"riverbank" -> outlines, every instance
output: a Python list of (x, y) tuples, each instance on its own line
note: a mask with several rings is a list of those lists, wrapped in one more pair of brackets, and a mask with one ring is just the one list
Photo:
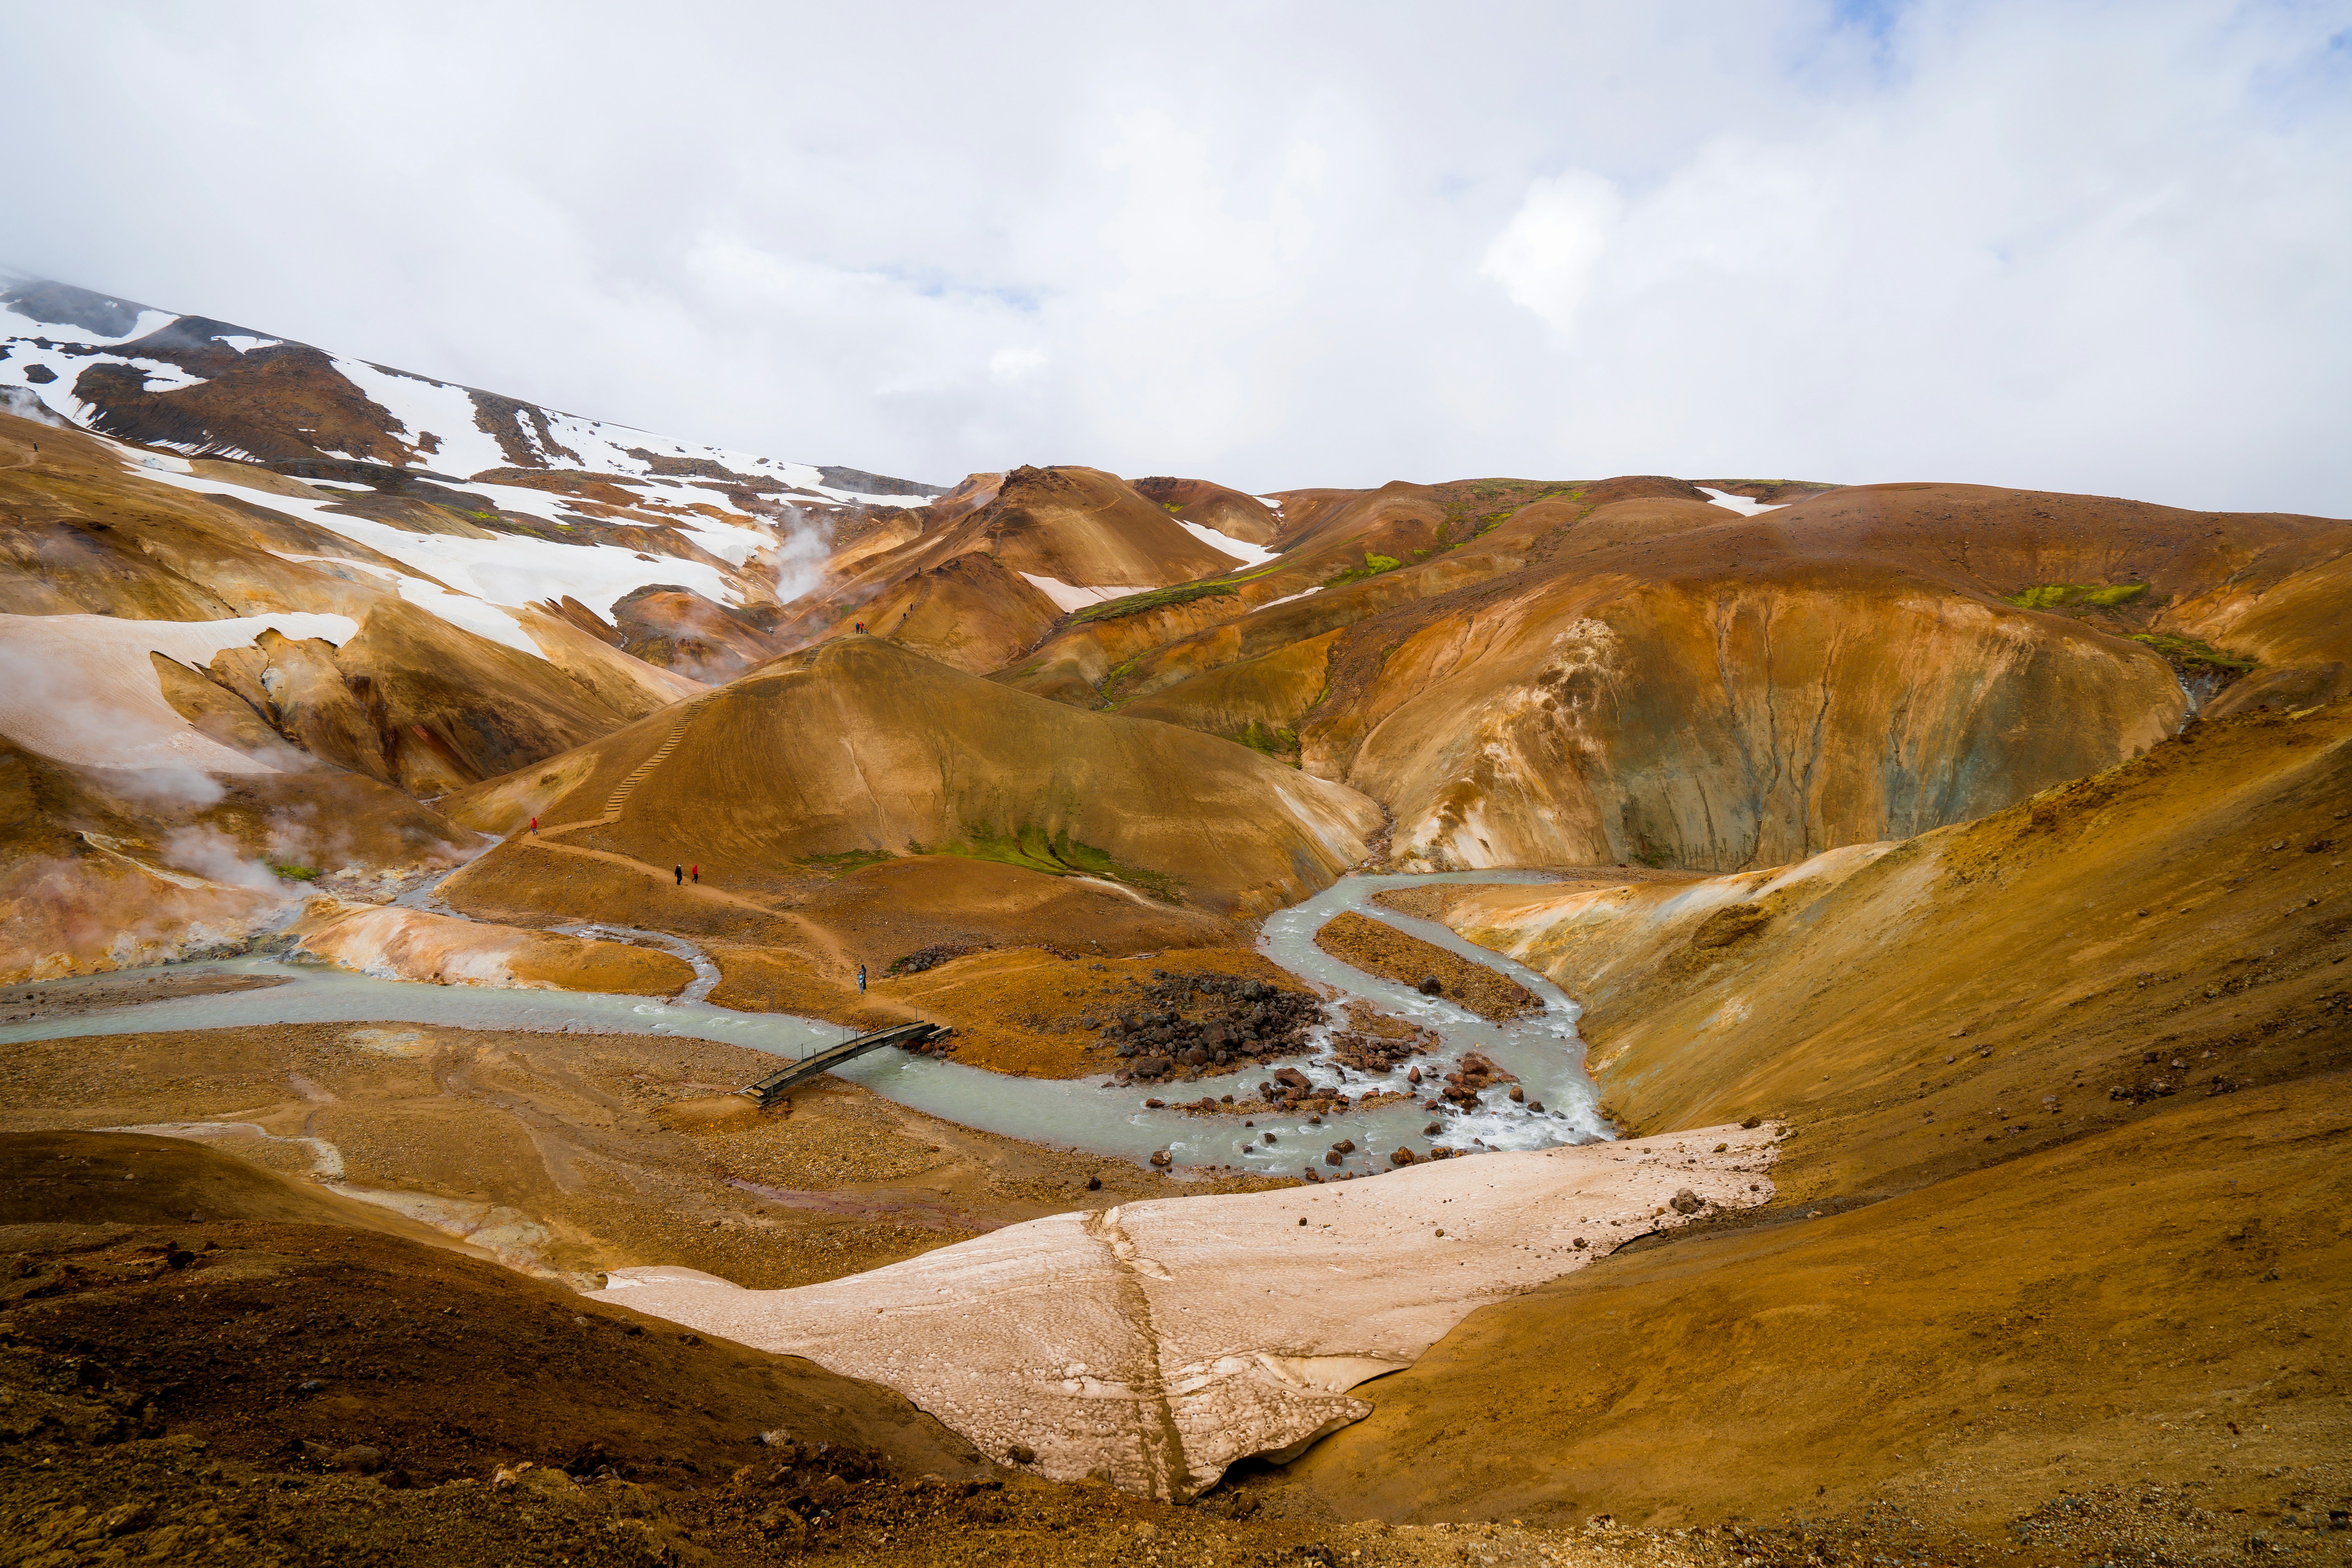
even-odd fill
[(1264, 1177), (1179, 1181), (1132, 1163), (991, 1134), (913, 1110), (835, 1077), (796, 1090), (788, 1110), (763, 1113), (728, 1092), (774, 1068), (774, 1057), (741, 1047), (664, 1035), (475, 1030), (430, 1025), (320, 1023), (57, 1038), (0, 1046), (0, 1130), (128, 1128), (194, 1138), (261, 1167), (371, 1201), (476, 1245), (516, 1268), (589, 1287), (612, 1268), (678, 1262), (745, 1282), (776, 1287), (837, 1278), (1044, 1215), (1147, 1198), (1281, 1185)]
[(163, 1001), (268, 988), (286, 984), (284, 977), (168, 966), (152, 966), (0, 988), (0, 1026), (65, 1017), (73, 1017)]
[(1315, 932), (1317, 948), (1360, 969), (1409, 985), (1427, 994), (1448, 996), (1490, 1022), (1499, 1023), (1541, 1012), (1543, 1004), (1533, 993), (1487, 965), (1463, 957), (1415, 937), (1377, 919), (1351, 910), (1339, 913)]

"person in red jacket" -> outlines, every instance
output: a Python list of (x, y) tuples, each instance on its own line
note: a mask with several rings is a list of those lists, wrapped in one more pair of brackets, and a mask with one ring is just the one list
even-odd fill
[(688, 874), (691, 880), (698, 886), (699, 873), (698, 863), (690, 867)]

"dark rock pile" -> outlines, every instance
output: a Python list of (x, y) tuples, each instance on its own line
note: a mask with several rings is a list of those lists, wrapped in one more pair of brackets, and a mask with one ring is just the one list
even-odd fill
[(972, 944), (940, 943), (930, 945), (901, 956), (886, 967), (884, 974), (893, 976), (922, 973), (955, 959), (982, 950)]
[(1443, 1038), (1434, 1030), (1391, 1018), (1368, 1019), (1360, 1010), (1350, 1009), (1350, 1023), (1373, 1023), (1373, 1027), (1357, 1027), (1333, 1035), (1328, 1054), (1330, 1059), (1369, 1076), (1383, 1076), (1404, 1065), (1411, 1058), (1433, 1052), (1443, 1047)]
[(1482, 1090), (1499, 1083), (1517, 1083), (1516, 1077), (1480, 1052), (1471, 1051), (1464, 1056), (1459, 1069), (1445, 1075), (1439, 1097), (1454, 1107), (1466, 1110), (1475, 1104)]
[(1242, 1061), (1261, 1061), (1303, 1051), (1306, 1031), (1322, 1018), (1320, 1004), (1311, 994), (1282, 989), (1261, 981), (1214, 974), (1180, 974), (1155, 970), (1153, 984), (1143, 992), (1142, 1005), (1103, 1025), (1100, 1037), (1130, 1063), (1120, 1074), (1119, 1082), (1155, 1082), (1218, 1070)]

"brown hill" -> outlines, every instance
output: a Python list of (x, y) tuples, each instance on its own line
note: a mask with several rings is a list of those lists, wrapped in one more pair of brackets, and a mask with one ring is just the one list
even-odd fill
[[(2352, 628), (2331, 614), (2352, 528), (2328, 520), (2190, 512), (2133, 502), (1962, 486), (1851, 486), (1750, 519), (1706, 502), (1683, 481), (1632, 478), (1596, 485), (1468, 489), (1466, 502), (1428, 487), (1286, 494), (1283, 563), (1228, 595), (1072, 625), (998, 678), (1064, 701), (1098, 703), (1242, 739), (1366, 791), (1396, 815), (1399, 860), (1425, 867), (1645, 861), (1707, 868), (1775, 863), (1832, 845), (1901, 836), (1976, 815), (2140, 752), (2176, 727), (2190, 698), (2260, 659), (2284, 662), (2221, 704), (2322, 700), (2352, 654)], [(1303, 593), (1297, 581), (1333, 540), (1373, 558)], [(1527, 501), (1458, 537), (1447, 510), (1500, 497)], [(2249, 647), (2215, 650), (2199, 639), (2242, 627)]]
[(1131, 481), (1138, 493), (1185, 521), (1255, 544), (1270, 546), (1282, 531), (1281, 521), (1265, 500), (1204, 479), (1151, 477)]
[(408, 868), (452, 865), (478, 842), (439, 813), (373, 779), (332, 769), (207, 777), (72, 766), (0, 742), (0, 984), (168, 961), (241, 941), (309, 889), (302, 881), (278, 881), (268, 868), (304, 879), (352, 868)]
[[(827, 1373), (805, 1361), (711, 1342), (403, 1233), (426, 1229), (369, 1205), (332, 1198), (188, 1142), (121, 1134), (31, 1132), (0, 1138), (0, 1162), (33, 1185), (11, 1195), (6, 1229), (17, 1262), (5, 1287), (13, 1343), (22, 1352), (86, 1357), (82, 1386), (142, 1391), (138, 1419), (203, 1441), (221, 1458), (279, 1461), (310, 1451), (312, 1469), (357, 1444), (376, 1450), (367, 1465), (428, 1486), (529, 1457), (555, 1465), (593, 1452), (582, 1479), (602, 1467), (718, 1476), (762, 1456), (758, 1433), (783, 1431), (811, 1450), (829, 1442), (885, 1470), (981, 1475), (990, 1468), (970, 1447), (886, 1389)], [(128, 1204), (113, 1188), (147, 1189), (146, 1204)]]
[[(2341, 1366), (2318, 1350), (2346, 1334), (2347, 1182), (2339, 1159), (2352, 1056), (2345, 858), (2352, 840), (2352, 703), (2293, 717), (2263, 715), (2200, 725), (2122, 766), (1896, 847), (1840, 851), (1801, 867), (1695, 883), (1471, 889), (1445, 916), (1457, 930), (1543, 968), (1582, 1001), (1594, 1074), (1614, 1110), (1644, 1132), (1759, 1115), (1795, 1124), (1763, 1222), (1636, 1253), (1480, 1314), (1413, 1369), (1369, 1387), (1379, 1413), (1311, 1453), (1293, 1477), (1337, 1509), (1392, 1518), (1559, 1517), (1601, 1505), (1654, 1524), (1780, 1511), (1849, 1514), (1867, 1499), (1906, 1496), (1981, 1531), (2053, 1492), (2154, 1487), (2202, 1508), (2275, 1507), (2275, 1477), (2346, 1442)], [(1654, 1460), (1664, 1450), (1692, 1456), (1667, 1474)]]
[(1188, 583), (1233, 571), (1240, 563), (1187, 533), (1168, 512), (1115, 476), (1086, 468), (1017, 468), (1003, 476), (977, 475), (925, 510), (913, 536), (877, 550), (863, 535), (834, 559), (824, 588), (793, 603), (779, 631), (808, 640), (864, 623), (871, 630), (977, 674), (995, 668), (1037, 642), (1068, 609), (1102, 596), (1076, 590), (1148, 589)]
[[(1251, 916), (1308, 895), (1362, 858), (1380, 814), (1351, 791), (1304, 776), (1239, 746), (1177, 727), (1079, 711), (961, 674), (875, 637), (845, 637), (776, 661), (726, 687), (514, 776), (466, 790), (446, 803), (460, 820), (507, 835), (537, 815), (542, 833), (508, 840), (447, 883), (447, 897), (474, 911), (515, 919), (526, 911), (633, 919), (761, 945), (796, 945), (835, 968), (852, 963), (839, 945), (866, 919), (834, 878), (862, 866), (892, 863), (887, 896), (919, 916), (901, 934), (955, 928), (934, 941), (1039, 941), (1038, 899), (999, 889), (974, 901), (963, 861), (999, 861), (1050, 890), (1053, 878), (1075, 877), (1139, 912), (1058, 935), (1081, 946), (1131, 926), (1138, 940), (1196, 944), (1221, 921)], [(703, 869), (698, 888), (677, 889), (670, 868), (692, 861)]]

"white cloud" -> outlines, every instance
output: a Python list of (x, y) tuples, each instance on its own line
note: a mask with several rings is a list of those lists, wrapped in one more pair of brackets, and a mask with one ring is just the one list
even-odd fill
[[(0, 68), (28, 122), (76, 127), (26, 168), (0, 221), (0, 260), (415, 371), (694, 439), (938, 480), (1030, 461), (1207, 475), (1250, 489), (1495, 473), (1981, 479), (2225, 506), (2352, 510), (2336, 412), (2352, 401), (2351, 0), (2062, 5), (2011, 0), (1696, 0), (1687, 5), (1022, 7), (984, 12), (886, 4), (784, 16), (763, 7), (402, 7), (391, 12), (18, 7), (0, 21)], [(121, 108), (93, 121), (58, 59), (102, 60)]]
[(1479, 269), (1500, 283), (1510, 299), (1563, 332), (1570, 331), (1591, 289), (1594, 276), (1617, 234), (1624, 205), (1611, 181), (1588, 172), (1572, 170), (1534, 183), (1519, 209), (1488, 249)]

